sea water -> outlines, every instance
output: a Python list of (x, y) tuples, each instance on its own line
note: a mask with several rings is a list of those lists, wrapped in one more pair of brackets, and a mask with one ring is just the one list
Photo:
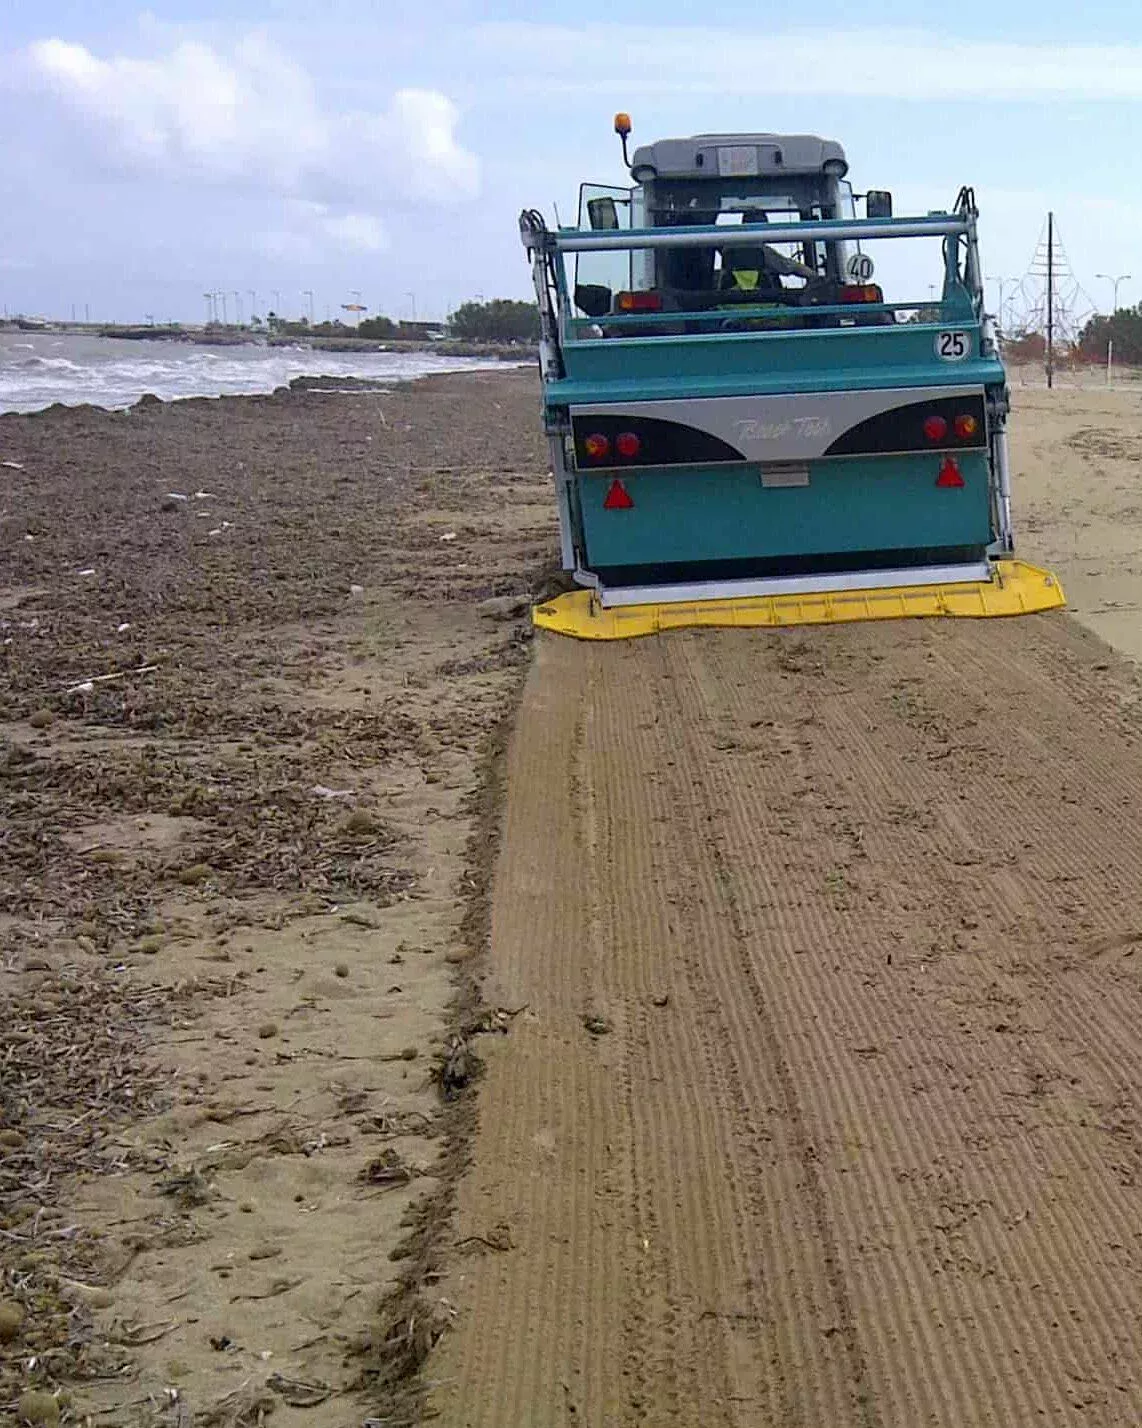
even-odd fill
[(0, 412), (31, 412), (59, 402), (68, 405), (91, 404), (110, 409), (128, 408), (147, 392), (165, 400), (195, 397), (268, 393), (300, 376), (356, 377), (398, 381), (438, 373), (493, 367), (501, 364), (481, 359), (448, 357), (429, 352), (328, 352), (300, 346), (281, 347), (254, 343), (216, 347), (168, 340), (131, 340), (46, 332), (0, 331)]

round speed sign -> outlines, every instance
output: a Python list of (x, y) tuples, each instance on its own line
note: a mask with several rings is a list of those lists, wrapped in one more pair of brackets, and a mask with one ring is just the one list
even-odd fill
[(870, 256), (861, 252), (853, 252), (847, 259), (845, 265), (845, 275), (850, 282), (861, 284), (869, 282), (874, 272), (874, 263)]

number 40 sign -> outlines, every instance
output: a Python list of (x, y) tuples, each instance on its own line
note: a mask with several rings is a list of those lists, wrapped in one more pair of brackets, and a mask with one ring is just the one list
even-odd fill
[(874, 272), (874, 264), (870, 255), (857, 251), (849, 255), (845, 264), (845, 276), (850, 283), (863, 284), (870, 282)]

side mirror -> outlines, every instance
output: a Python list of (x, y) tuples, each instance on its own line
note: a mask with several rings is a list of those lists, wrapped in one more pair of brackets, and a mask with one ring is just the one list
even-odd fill
[(866, 195), (866, 216), (870, 219), (878, 219), (891, 218), (893, 214), (892, 194), (888, 191), (878, 190), (869, 190)]
[(615, 200), (610, 197), (598, 197), (587, 201), (587, 208), (590, 226), (594, 230), (617, 230), (620, 225)]

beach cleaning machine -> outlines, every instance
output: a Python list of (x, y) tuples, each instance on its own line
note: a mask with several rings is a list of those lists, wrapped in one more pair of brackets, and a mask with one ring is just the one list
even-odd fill
[[(915, 615), (1006, 615), (1061, 606), (1064, 594), (1052, 575), (1015, 559), (1006, 440), (1007, 388), (992, 323), (985, 312), (973, 192), (962, 189), (952, 210), (896, 219), (887, 191), (854, 194), (840, 144), (805, 135), (735, 134), (661, 140), (628, 153), (629, 118), (615, 120), (631, 182), (623, 187), (583, 185), (577, 226), (549, 228), (536, 210), (520, 216), (540, 307), (543, 408), (558, 501), (563, 565), (577, 587), (535, 608), (537, 625), (583, 638), (608, 639), (688, 625), (787, 625)], [(878, 262), (912, 298), (889, 302), (874, 277)]]

